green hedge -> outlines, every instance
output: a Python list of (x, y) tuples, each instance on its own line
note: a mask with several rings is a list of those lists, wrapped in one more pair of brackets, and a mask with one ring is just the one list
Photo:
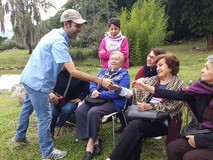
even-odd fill
[(0, 44), (0, 51), (11, 49), (15, 49), (19, 48), (16, 43), (17, 42), (10, 40), (12, 41), (6, 41)]

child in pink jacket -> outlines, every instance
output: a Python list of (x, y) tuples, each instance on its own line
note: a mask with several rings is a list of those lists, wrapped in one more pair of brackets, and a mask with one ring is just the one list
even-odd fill
[(99, 57), (101, 61), (102, 68), (108, 68), (110, 67), (109, 60), (110, 54), (114, 51), (119, 51), (123, 53), (125, 58), (122, 68), (124, 68), (128, 69), (129, 67), (129, 47), (127, 38), (121, 34), (120, 25), (120, 20), (116, 18), (111, 18), (109, 21), (108, 26), (109, 24), (109, 31), (105, 33), (105, 37), (103, 38), (99, 47), (98, 54), (99, 52)]

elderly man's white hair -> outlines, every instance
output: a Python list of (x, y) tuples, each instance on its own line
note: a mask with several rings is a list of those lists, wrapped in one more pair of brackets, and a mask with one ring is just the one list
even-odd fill
[(123, 63), (125, 58), (123, 53), (119, 51), (113, 51), (110, 55), (111, 58), (111, 55), (116, 54), (118, 54), (120, 56), (121, 60), (122, 64)]

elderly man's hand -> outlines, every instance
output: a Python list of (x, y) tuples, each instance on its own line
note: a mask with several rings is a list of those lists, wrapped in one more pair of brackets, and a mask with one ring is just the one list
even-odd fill
[(102, 81), (101, 85), (106, 88), (111, 90), (111, 88), (112, 88), (114, 84), (113, 83), (110, 79), (103, 78)]
[(119, 85), (113, 84), (110, 89), (112, 90), (116, 90), (115, 91), (119, 89), (121, 87), (117, 86)]
[(101, 93), (97, 90), (94, 90), (91, 95), (91, 98), (98, 98), (100, 94)]

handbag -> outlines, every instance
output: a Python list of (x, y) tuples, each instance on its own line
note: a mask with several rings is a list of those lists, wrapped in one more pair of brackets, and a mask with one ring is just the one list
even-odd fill
[(98, 106), (103, 104), (109, 101), (106, 99), (92, 98), (89, 96), (87, 96), (84, 100), (85, 104), (89, 105), (90, 106)]
[(152, 121), (163, 122), (168, 118), (168, 114), (169, 113), (160, 111), (152, 110), (144, 111), (140, 111), (138, 107), (136, 106), (138, 105), (132, 105), (126, 110), (125, 114), (126, 113), (127, 118), (134, 119), (140, 119)]
[(200, 128), (200, 122), (197, 122), (199, 121), (195, 118), (193, 118), (191, 122), (187, 125), (184, 127), (183, 128), (181, 132), (180, 137), (184, 137), (188, 135), (192, 135), (203, 134), (213, 133), (213, 129), (204, 129)]

